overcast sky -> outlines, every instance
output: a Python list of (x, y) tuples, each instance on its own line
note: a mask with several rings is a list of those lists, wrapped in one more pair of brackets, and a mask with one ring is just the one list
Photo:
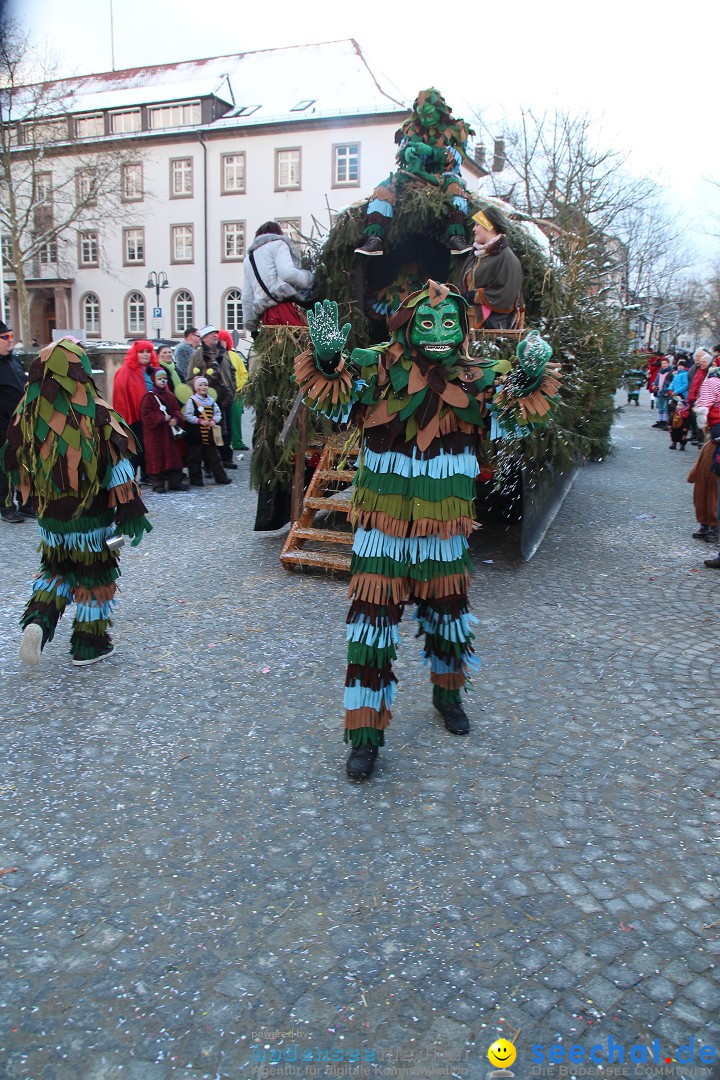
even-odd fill
[[(365, 0), (361, 3), (320, 0), (253, 2), (246, 0), (113, 0), (116, 69), (349, 37), (357, 39), (376, 72), (391, 81), (411, 101), (419, 89), (435, 84), (458, 114), (471, 121), (476, 113), (499, 135), (505, 114), (511, 122), (522, 106), (537, 112), (558, 108), (577, 113), (587, 110), (598, 123), (598, 142), (629, 154), (627, 169), (648, 176), (669, 187), (669, 203), (690, 234), (700, 259), (720, 257), (720, 241), (706, 234), (720, 231), (720, 221), (709, 220), (711, 212), (720, 216), (720, 191), (708, 179), (720, 180), (720, 142), (718, 138), (716, 49), (720, 34), (720, 5), (709, 0), (690, 0), (664, 8), (654, 0), (603, 0), (602, 4), (584, 6), (576, 0), (521, 0), (497, 6), (496, 16), (488, 5), (466, 6)], [(36, 41), (49, 45), (64, 75), (111, 70), (110, 0), (8, 0)], [(450, 22), (450, 16), (462, 13), (464, 19)]]

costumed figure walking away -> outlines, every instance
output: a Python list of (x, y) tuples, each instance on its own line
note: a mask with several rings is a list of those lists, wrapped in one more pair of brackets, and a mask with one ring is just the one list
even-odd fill
[(454, 118), (442, 94), (432, 87), (419, 93), (410, 116), (395, 135), (399, 146), (396, 156), (398, 169), (376, 187), (366, 211), (365, 239), (355, 252), (365, 256), (380, 256), (384, 254), (383, 242), (394, 218), (396, 205), (403, 198), (403, 189), (408, 182), (421, 181), (434, 186), (452, 199), (452, 208), (447, 220), (444, 240), (452, 255), (461, 255), (471, 250), (465, 231), (465, 223), (469, 208), (469, 195), (460, 172), (461, 165), (466, 156), (467, 140), (475, 132), (466, 126), (463, 120)]
[[(553, 350), (534, 332), (518, 346), (519, 365), (472, 360), (467, 354), (468, 305), (454, 286), (431, 282), (406, 298), (390, 318), (391, 342), (365, 349), (345, 350), (350, 324), (338, 328), (337, 304), (327, 300), (308, 313), (312, 349), (297, 357), (295, 375), (307, 405), (342, 424), (351, 419), (360, 427), (361, 451), (353, 498), (354, 540), (349, 594), (352, 600), (347, 622), (348, 660), (345, 694), (345, 741), (353, 746), (346, 765), (350, 778), (370, 776), (390, 721), (396, 681), (392, 668), (399, 640), (399, 626), (405, 603), (415, 603), (419, 632), (425, 635), (424, 656), (429, 663), (434, 703), (451, 734), (467, 735), (470, 723), (460, 700), (474, 662), (472, 622), (467, 597), (470, 564), (467, 539), (473, 528), (474, 485), (487, 434), (487, 403), (492, 397), (498, 423), (516, 434), (546, 420), (552, 410), (559, 384), (557, 366), (547, 366)], [(493, 394), (499, 370), (510, 374), (497, 394)]]
[(130, 461), (136, 450), (135, 437), (123, 418), (98, 395), (88, 358), (78, 343), (66, 338), (43, 349), (30, 368), (27, 387), (9, 428), (7, 442), (0, 453), (4, 470), (25, 499), (35, 497), (40, 535), (41, 566), (21, 621), (23, 632), (19, 658), (28, 664), (38, 664), (42, 648), (52, 639), (58, 622), (69, 600), (77, 603), (70, 646), (73, 666), (90, 665), (111, 655), (115, 648), (108, 633), (119, 571), (118, 554), (107, 542), (113, 535), (130, 537), (134, 547), (151, 528)]
[(474, 215), (474, 257), (463, 268), (463, 294), (472, 307), (470, 319), (472, 328), (495, 329), (507, 329), (522, 325), (520, 318), (524, 308), (522, 291), (523, 271), (519, 260), (508, 244), (507, 235), (509, 224), (497, 208), (489, 206)]

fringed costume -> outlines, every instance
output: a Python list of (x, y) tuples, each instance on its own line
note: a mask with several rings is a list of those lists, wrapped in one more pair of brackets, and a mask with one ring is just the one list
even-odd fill
[(36, 498), (42, 562), (21, 622), (24, 629), (33, 626), (41, 628), (37, 654), (27, 662), (37, 662), (40, 648), (53, 638), (57, 624), (69, 600), (77, 603), (70, 646), (74, 663), (90, 663), (113, 651), (108, 631), (119, 574), (118, 556), (105, 542), (115, 534), (128, 536), (135, 547), (150, 527), (130, 459), (136, 451), (135, 438), (123, 418), (99, 397), (87, 356), (73, 340), (64, 339), (45, 348), (31, 366), (25, 392), (11, 423), (1, 459), (9, 478), (25, 499)]
[[(327, 301), (308, 316), (314, 349), (297, 357), (295, 376), (308, 406), (342, 424), (352, 419), (360, 427), (361, 449), (353, 499), (354, 537), (349, 595), (352, 601), (347, 621), (348, 659), (345, 695), (345, 740), (355, 748), (384, 746), (384, 733), (390, 722), (396, 679), (393, 671), (404, 604), (414, 602), (419, 636), (424, 635), (424, 661), (429, 664), (434, 704), (442, 712), (450, 731), (466, 732), (449, 726), (445, 710), (458, 706), (471, 669), (478, 664), (473, 647), (473, 622), (467, 599), (470, 563), (467, 539), (473, 528), (474, 486), (487, 434), (487, 401), (492, 398), (498, 372), (492, 362), (472, 360), (467, 354), (467, 305), (454, 287), (431, 282), (405, 300), (390, 319), (391, 342), (368, 349), (343, 350), (349, 327), (337, 328), (337, 306)], [(547, 400), (547, 412), (557, 390), (557, 379), (549, 376), (542, 387), (533, 368), (533, 386), (538, 406), (525, 416), (513, 408), (522, 380), (517, 376), (513, 394), (508, 389), (499, 411), (513, 424), (536, 421)]]
[(396, 156), (398, 169), (376, 187), (366, 209), (365, 244), (356, 250), (362, 254), (382, 254), (382, 243), (393, 219), (398, 201), (402, 198), (405, 185), (411, 183), (431, 184), (448, 197), (451, 207), (447, 216), (444, 241), (456, 254), (467, 250), (465, 226), (470, 204), (470, 197), (460, 171), (461, 165), (467, 154), (467, 140), (474, 132), (463, 120), (454, 118), (441, 93), (432, 87), (419, 93), (411, 114), (395, 135), (399, 146)]

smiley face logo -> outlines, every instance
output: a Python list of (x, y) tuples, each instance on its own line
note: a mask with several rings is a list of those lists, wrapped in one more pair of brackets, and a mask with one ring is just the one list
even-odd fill
[(492, 1065), (499, 1069), (507, 1068), (512, 1065), (516, 1058), (516, 1050), (512, 1042), (502, 1038), (495, 1041), (489, 1048), (487, 1054), (489, 1060)]

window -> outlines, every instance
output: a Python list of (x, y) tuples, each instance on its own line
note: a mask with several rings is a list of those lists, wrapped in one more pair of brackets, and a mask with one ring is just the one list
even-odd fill
[(283, 230), (283, 231), (296, 245), (301, 246), (305, 243), (301, 234), (301, 218), (297, 217), (291, 218), (276, 218), (277, 223)]
[(246, 189), (245, 184), (245, 152), (240, 153), (222, 155), (222, 194), (235, 193), (244, 193)]
[(126, 332), (128, 336), (133, 335), (145, 335), (145, 301), (143, 295), (138, 292), (131, 292), (126, 299)]
[(142, 201), (143, 197), (143, 169), (142, 164), (138, 163), (122, 165), (122, 190), (121, 192), (123, 201)]
[(12, 269), (12, 240), (10, 236), (3, 234), (1, 238), (2, 250), (2, 258), (3, 264), (7, 269)]
[(110, 114), (110, 129), (113, 134), (119, 134), (141, 130), (141, 109), (134, 109), (117, 111)]
[(360, 182), (359, 164), (360, 152), (360, 144), (354, 143), (352, 144), (338, 144), (333, 147), (333, 186), (357, 186)]
[(235, 221), (222, 223), (222, 256), (223, 260), (232, 260), (244, 258), (245, 252), (245, 221)]
[(306, 111), (312, 105), (315, 103), (316, 99), (302, 99), (292, 107), (290, 111), (295, 112), (299, 112)]
[(75, 133), (77, 138), (87, 138), (101, 136), (105, 135), (104, 118), (103, 113), (93, 113), (75, 117)]
[(98, 234), (96, 230), (79, 232), (79, 254), (78, 263), (79, 267), (98, 267)]
[(171, 260), (173, 263), (180, 262), (193, 262), (193, 225), (179, 225), (171, 227)]
[(171, 159), (170, 164), (170, 194), (171, 198), (191, 197), (193, 193), (193, 162), (192, 158), (182, 158), (180, 159)]
[(96, 175), (94, 170), (90, 169), (81, 169), (76, 172), (76, 191), (78, 203), (88, 207), (96, 205)]
[(172, 302), (173, 322), (174, 326), (173, 331), (174, 335), (179, 336), (183, 334), (187, 328), (193, 325), (193, 313), (194, 305), (193, 298), (190, 292), (186, 290), (179, 290), (175, 295)]
[(144, 265), (144, 228), (125, 228), (123, 233), (124, 265)]
[(275, 189), (280, 190), (301, 189), (301, 151), (299, 147), (290, 149), (276, 150)]
[(52, 202), (52, 174), (48, 172), (35, 173), (34, 179), (35, 193), (34, 205), (46, 205)]
[(38, 258), (41, 266), (46, 266), (57, 262), (58, 254), (57, 240), (54, 239), (47, 242), (41, 246), (38, 252)]
[(228, 331), (242, 331), (243, 327), (242, 322), (242, 314), (241, 291), (236, 288), (232, 288), (226, 293), (223, 306), (225, 315), (224, 324)]
[(175, 103), (149, 108), (150, 129), (190, 126), (198, 126), (201, 119), (201, 109), (199, 100), (180, 103)]
[(39, 147), (47, 144), (66, 140), (68, 136), (68, 127), (67, 120), (63, 118), (43, 121), (36, 121), (22, 124), (20, 137), (23, 144)]
[(81, 298), (80, 305), (80, 323), (85, 332), (89, 336), (100, 336), (100, 306), (99, 299), (95, 293), (87, 293)]

